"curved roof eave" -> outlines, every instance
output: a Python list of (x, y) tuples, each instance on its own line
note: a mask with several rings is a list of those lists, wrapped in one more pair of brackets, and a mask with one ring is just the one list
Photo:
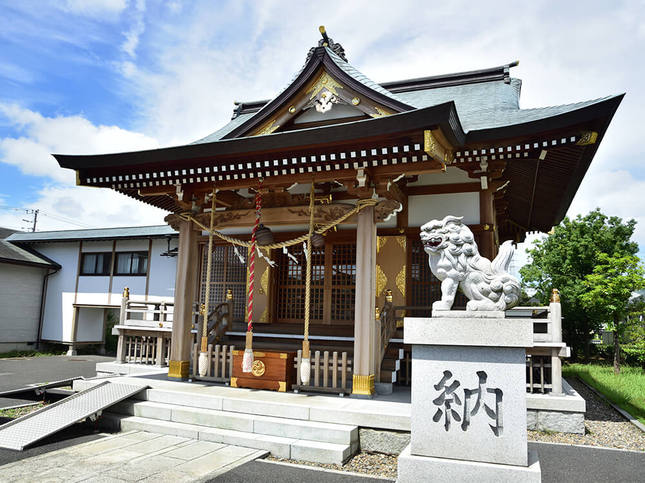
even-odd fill
[(545, 132), (560, 129), (577, 124), (588, 122), (594, 120), (607, 120), (601, 123), (604, 127), (601, 134), (605, 131), (607, 127), (625, 94), (625, 93), (604, 98), (591, 104), (553, 115), (549, 115), (548, 108), (544, 108), (545, 116), (541, 118), (525, 122), (497, 127), (472, 130), (466, 133), (466, 144), (476, 144), (498, 139), (528, 136), (536, 132)]
[(184, 160), (212, 158), (216, 156), (232, 156), (268, 150), (287, 149), (367, 138), (383, 135), (400, 133), (417, 129), (428, 129), (436, 126), (441, 128), (444, 135), (453, 146), (463, 146), (465, 137), (454, 102), (451, 101), (434, 106), (418, 109), (383, 117), (355, 121), (347, 123), (248, 137), (220, 140), (209, 143), (194, 144), (149, 150), (110, 154), (90, 155), (75, 155), (53, 154), (61, 167), (78, 170), (130, 167)]

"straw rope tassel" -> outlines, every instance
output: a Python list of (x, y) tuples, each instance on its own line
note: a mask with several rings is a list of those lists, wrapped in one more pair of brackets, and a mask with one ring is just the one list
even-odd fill
[(254, 291), (255, 262), (257, 242), (256, 239), (256, 233), (259, 225), (261, 214), (261, 204), (262, 200), (260, 190), (261, 182), (256, 193), (255, 198), (256, 218), (251, 237), (251, 250), (249, 264), (249, 278), (248, 297), (247, 314), (248, 312), (246, 339), (245, 342), (245, 349), (242, 364), (242, 371), (246, 373), (251, 373), (253, 361), (252, 338), (253, 305)]
[(303, 385), (309, 385), (311, 370), (310, 357), (310, 347), (308, 337), (309, 333), (310, 313), (311, 281), (312, 251), (312, 236), (314, 232), (314, 214), (315, 192), (314, 183), (312, 179), (310, 191), (310, 199), (309, 208), (310, 214), (308, 236), (306, 247), (306, 273), (305, 296), (304, 338), (302, 348), (301, 371), (301, 381)]
[(205, 300), (203, 305), (202, 322), (203, 326), (200, 351), (198, 363), (198, 370), (201, 377), (203, 377), (207, 374), (208, 368), (207, 347), (208, 349), (208, 330), (210, 298), (211, 273), (212, 267), (213, 234), (214, 228), (214, 217), (216, 209), (216, 190), (214, 187), (211, 198), (211, 203), (210, 224), (208, 245), (207, 260), (207, 273), (205, 291)]

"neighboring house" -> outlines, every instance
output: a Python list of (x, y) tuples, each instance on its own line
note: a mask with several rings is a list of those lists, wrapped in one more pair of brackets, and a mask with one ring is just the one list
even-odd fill
[(0, 353), (15, 350), (33, 349), (38, 339), (39, 330), (42, 320), (42, 305), (45, 283), (47, 276), (59, 270), (60, 265), (44, 256), (26, 248), (22, 248), (7, 241), (5, 237), (10, 236), (14, 231), (0, 227)]
[[(158, 226), (21, 233), (14, 233), (0, 246), (15, 258), (21, 256), (31, 263), (29, 269), (33, 272), (28, 284), (23, 274), (20, 283), (15, 282), (18, 270), (15, 261), (5, 277), (6, 263), (2, 257), (0, 284), (4, 287), (1, 292), (3, 312), (0, 316), (3, 328), (12, 328), (0, 334), (0, 348), (4, 342), (17, 339), (11, 334), (30, 331), (30, 342), (38, 341), (67, 344), (71, 356), (79, 344), (105, 344), (108, 311), (120, 308), (122, 294), (125, 287), (129, 288), (131, 298), (154, 301), (173, 300), (176, 265), (174, 257), (177, 244), (177, 234), (169, 225)], [(26, 313), (19, 321), (14, 314), (5, 321), (6, 312), (13, 314)], [(20, 266), (24, 273), (28, 269)], [(43, 281), (48, 271), (49, 276)]]

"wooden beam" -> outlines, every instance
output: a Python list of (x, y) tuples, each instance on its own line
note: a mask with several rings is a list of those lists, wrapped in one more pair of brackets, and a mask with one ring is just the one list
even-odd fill
[(478, 192), (482, 189), (480, 183), (471, 183), (458, 183), (434, 185), (412, 186), (406, 186), (405, 191), (408, 196), (442, 194), (468, 192)]

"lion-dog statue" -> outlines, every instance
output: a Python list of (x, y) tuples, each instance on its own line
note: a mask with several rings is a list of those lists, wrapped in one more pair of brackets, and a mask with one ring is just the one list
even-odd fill
[(499, 254), (492, 262), (480, 255), (472, 231), (461, 221), (463, 217), (447, 216), (441, 220), (432, 220), (422, 226), (420, 235), (425, 251), (429, 256), (429, 265), (433, 274), (441, 281), (441, 300), (433, 302), (432, 310), (451, 310), (459, 285), (469, 301), (466, 307), (466, 311), (503, 311), (518, 304), (521, 291), (519, 280), (506, 272), (515, 250), (510, 240), (500, 245)]

